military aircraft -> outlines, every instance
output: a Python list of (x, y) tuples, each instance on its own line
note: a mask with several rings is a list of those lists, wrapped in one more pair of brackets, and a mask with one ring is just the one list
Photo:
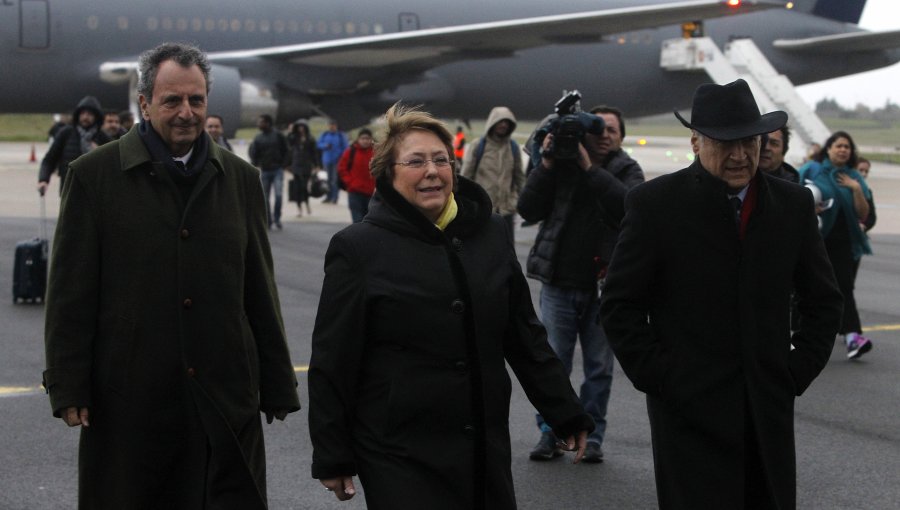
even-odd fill
[(751, 37), (776, 69), (798, 85), (887, 66), (900, 60), (900, 31), (871, 33), (857, 27), (866, 0), (688, 0), (570, 0), (563, 2), (524, 0), (508, 3), (473, 0), (403, 2), (398, 0), (303, 2), (293, 0), (157, 0), (153, 2), (124, 2), (120, 0), (0, 0), (0, 112), (69, 112), (83, 95), (95, 94), (106, 108), (123, 109), (134, 102), (138, 54), (166, 40), (192, 41), (208, 52), (213, 65), (210, 110), (225, 117), (227, 129), (253, 124), (258, 113), (272, 113), (279, 123), (316, 115), (332, 116), (348, 126), (366, 123), (396, 101), (421, 104), (441, 117), (458, 119), (481, 118), (496, 104), (509, 105), (521, 118), (539, 119), (549, 112), (563, 90), (579, 88), (586, 102), (617, 105), (632, 117), (688, 107), (695, 86), (710, 79), (701, 73), (673, 72), (660, 67), (661, 41), (686, 35), (687, 25), (703, 32), (721, 46), (733, 38)]

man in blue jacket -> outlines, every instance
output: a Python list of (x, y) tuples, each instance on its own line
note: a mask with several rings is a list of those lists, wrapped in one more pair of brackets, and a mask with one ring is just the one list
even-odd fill
[(336, 121), (332, 119), (329, 123), (328, 131), (322, 134), (318, 141), (318, 147), (321, 151), (322, 163), (328, 173), (329, 191), (324, 203), (337, 203), (339, 194), (339, 183), (338, 178), (337, 165), (342, 155), (349, 145), (346, 135), (338, 129), (338, 125)]

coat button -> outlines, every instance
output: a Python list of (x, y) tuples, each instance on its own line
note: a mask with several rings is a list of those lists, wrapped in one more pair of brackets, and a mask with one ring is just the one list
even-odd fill
[(191, 367), (192, 368), (188, 368), (186, 372), (189, 377), (194, 377), (195, 375), (195, 369)]
[(465, 311), (465, 304), (462, 300), (458, 299), (455, 299), (451, 304), (451, 309), (454, 313), (461, 314)]
[(463, 244), (461, 239), (454, 237), (451, 242), (451, 243), (453, 247), (456, 251), (460, 251), (462, 248), (462, 244)]
[(180, 233), (180, 237), (183, 239), (185, 239), (189, 237), (190, 235), (190, 233), (188, 229), (182, 229)]
[(454, 367), (457, 371), (462, 372), (464, 373), (468, 371), (468, 366), (466, 362), (464, 361), (459, 361), (455, 362)]
[(192, 301), (190, 298), (186, 298), (183, 302), (183, 307), (186, 309), (190, 309), (192, 306)]
[(463, 432), (466, 437), (472, 438), (474, 437), (476, 432), (476, 428), (472, 425), (465, 425), (463, 428)]

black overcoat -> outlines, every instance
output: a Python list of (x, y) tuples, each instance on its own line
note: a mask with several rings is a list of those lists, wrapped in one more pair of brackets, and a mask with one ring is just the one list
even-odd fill
[(365, 219), (334, 235), (325, 258), (325, 276), (314, 333), (309, 375), (310, 431), (314, 447), (312, 473), (318, 479), (359, 474), (369, 509), (515, 509), (512, 478), (508, 418), (511, 384), (505, 362), (513, 369), (529, 399), (561, 436), (593, 428), (568, 380), (563, 366), (548, 345), (544, 329), (535, 316), (530, 293), (514, 251), (508, 229), (499, 215), (491, 215), (491, 203), (483, 189), (461, 177), (456, 188), (459, 215), (442, 233), (381, 178)]
[[(659, 499), (662, 509), (743, 509), (745, 424), (753, 422), (766, 479), (782, 510), (795, 507), (795, 456), (793, 426), (794, 397), (802, 394), (828, 361), (840, 320), (842, 301), (818, 230), (811, 195), (802, 186), (757, 174), (757, 203), (748, 224), (744, 241), (739, 240), (725, 185), (696, 162), (690, 167), (636, 187), (627, 197), (625, 218), (601, 300), (601, 317), (616, 356), (635, 387), (647, 394)], [(796, 289), (803, 328), (791, 335), (789, 314), (791, 289)]]
[(285, 339), (268, 240), (265, 207), (258, 170), (209, 140), (209, 156), (187, 204), (163, 165), (153, 162), (136, 128), (117, 141), (101, 146), (71, 164), (63, 195), (51, 261), (45, 328), (47, 367), (43, 377), (55, 416), (69, 406), (90, 408), (92, 426), (82, 429), (79, 462), (81, 508), (143, 508), (154, 503), (140, 492), (147, 488), (149, 471), (169, 468), (165, 464), (156, 465), (149, 455), (164, 455), (173, 438), (182, 436), (198, 417), (213, 456), (231, 479), (230, 508), (261, 508), (265, 506), (265, 463), (259, 410), (299, 409), (296, 380)]

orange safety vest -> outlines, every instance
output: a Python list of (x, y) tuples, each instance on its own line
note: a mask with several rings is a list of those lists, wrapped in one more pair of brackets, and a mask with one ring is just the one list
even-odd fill
[(456, 160), (462, 160), (464, 154), (465, 138), (465, 133), (461, 131), (456, 133), (453, 143), (454, 153)]

